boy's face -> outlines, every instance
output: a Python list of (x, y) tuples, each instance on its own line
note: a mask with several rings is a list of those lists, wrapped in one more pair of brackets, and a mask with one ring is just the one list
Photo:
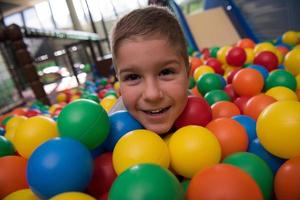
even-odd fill
[(117, 53), (116, 66), (117, 64), (117, 75), (120, 81), (120, 91), (125, 105), (129, 112), (147, 129), (160, 134), (168, 132), (177, 118), (183, 110), (187, 102), (188, 77), (188, 73), (183, 60), (182, 56), (179, 56), (175, 49), (170, 47), (163, 38), (154, 38), (146, 40), (138, 38), (135, 40), (126, 40), (122, 42)]

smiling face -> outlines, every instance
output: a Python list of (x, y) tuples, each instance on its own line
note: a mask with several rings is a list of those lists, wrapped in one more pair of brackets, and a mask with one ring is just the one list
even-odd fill
[(176, 50), (169, 45), (163, 38), (155, 37), (145, 40), (139, 37), (132, 39), (123, 40), (118, 49), (116, 62), (117, 68), (117, 75), (120, 81), (120, 91), (125, 105), (129, 112), (147, 129), (155, 132), (161, 134), (168, 132), (177, 118), (183, 110), (187, 102), (188, 78), (188, 74), (184, 60)]

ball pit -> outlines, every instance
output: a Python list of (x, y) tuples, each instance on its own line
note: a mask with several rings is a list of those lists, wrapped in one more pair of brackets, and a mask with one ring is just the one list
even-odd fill
[(286, 100), (293, 101), (298, 101), (298, 98), (296, 93), (292, 90), (286, 87), (280, 86), (275, 86), (277, 87), (273, 87), (265, 92), (266, 95), (272, 97), (278, 101), (288, 101)]
[(18, 190), (10, 194), (3, 198), (3, 200), (39, 200), (39, 198), (29, 189), (20, 189), (22, 190)]

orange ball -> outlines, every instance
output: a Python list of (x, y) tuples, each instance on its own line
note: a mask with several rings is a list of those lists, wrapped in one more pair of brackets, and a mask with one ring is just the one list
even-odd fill
[(264, 79), (260, 72), (257, 71), (257, 70), (249, 68), (245, 68), (240, 70), (234, 75), (232, 83), (234, 90), (239, 96), (253, 96), (260, 93), (262, 91), (264, 84)]
[(256, 120), (260, 114), (266, 107), (275, 102), (276, 102), (276, 99), (272, 97), (265, 94), (258, 94), (258, 95), (251, 97), (247, 102), (244, 108), (244, 114), (251, 117)]
[(300, 184), (300, 156), (297, 156), (287, 161), (280, 167), (275, 176), (274, 183), (274, 189), (276, 197), (277, 200), (299, 200), (300, 198), (300, 192), (299, 188)]
[(18, 190), (28, 188), (28, 186), (26, 178), (26, 168), (27, 162), (25, 158), (18, 156), (6, 156), (0, 158), (0, 199), (2, 199), (9, 194)]
[(199, 67), (199, 66), (203, 64), (202, 60), (196, 57), (192, 57), (190, 61), (190, 65), (191, 69), (190, 70), (190, 75), (192, 75), (194, 73), (195, 69)]
[(245, 48), (249, 48), (253, 49), (255, 46), (255, 42), (252, 40), (248, 38), (244, 38), (244, 39), (239, 40), (236, 45), (238, 47)]
[(191, 89), (191, 93), (195, 96), (202, 97), (202, 94), (198, 91), (197, 87), (195, 87)]
[(213, 120), (207, 124), (206, 128), (207, 128), (216, 136), (218, 140), (221, 145), (222, 153), (222, 159), (231, 154), (237, 152), (246, 151), (248, 147), (248, 136), (246, 130), (241, 124), (234, 120), (230, 118), (219, 118)]
[(187, 200), (197, 200), (201, 199), (208, 200), (214, 200), (218, 199), (227, 200), (263, 200), (262, 194), (258, 186), (254, 180), (248, 174), (237, 167), (231, 165), (225, 164), (218, 164), (208, 168), (202, 170), (195, 175), (191, 180), (187, 190)]
[(227, 101), (221, 101), (214, 103), (211, 107), (212, 111), (212, 115), (213, 119), (224, 117), (227, 118), (231, 118), (233, 116), (241, 114), (240, 110), (237, 105), (231, 102)]

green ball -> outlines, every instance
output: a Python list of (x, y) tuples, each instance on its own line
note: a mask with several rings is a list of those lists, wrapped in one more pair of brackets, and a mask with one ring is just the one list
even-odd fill
[(202, 95), (205, 95), (207, 92), (218, 89), (223, 89), (223, 85), (220, 78), (217, 74), (211, 73), (206, 73), (199, 78), (197, 82), (197, 87), (198, 91), (200, 91)]
[(107, 114), (105, 110), (98, 104), (91, 100), (85, 99), (79, 99), (72, 102), (63, 108), (59, 115), (57, 120), (58, 128), (59, 133), (61, 137), (70, 137), (75, 139), (86, 145), (89, 149), (93, 149), (102, 144), (106, 138), (109, 132), (109, 119)]
[(188, 187), (190, 183), (190, 179), (187, 179), (183, 181), (182, 180), (181, 184), (183, 188), (185, 194), (186, 194)]
[(281, 86), (286, 87), (294, 91), (296, 91), (297, 86), (297, 82), (295, 77), (289, 72), (285, 70), (279, 69), (278, 70), (272, 71), (266, 79), (265, 89), (266, 91), (272, 88), (277, 86)]
[(15, 150), (13, 144), (7, 139), (3, 136), (0, 136), (0, 157), (6, 156), (9, 155), (13, 155), (15, 154)]
[(193, 77), (189, 77), (189, 89), (190, 89), (194, 88), (196, 83)]
[(110, 190), (109, 195), (110, 200), (148, 200), (184, 200), (184, 194), (183, 189), (180, 183), (174, 175), (167, 169), (155, 164), (140, 164), (132, 167), (128, 169), (119, 175), (114, 182)]
[(6, 117), (2, 120), (1, 125), (6, 126), (7, 122), (13, 117), (14, 117), (14, 115), (10, 115)]
[(97, 94), (93, 93), (89, 93), (84, 95), (84, 99), (88, 99), (93, 101), (97, 103), (100, 103), (99, 96), (98, 98)]
[(108, 79), (106, 78), (102, 78), (99, 83), (101, 86), (106, 86), (108, 83)]
[(113, 90), (109, 90), (105, 93), (104, 97), (110, 96), (110, 95), (114, 96), (118, 98), (118, 97), (117, 93)]
[(207, 93), (206, 93), (204, 97), (209, 104), (209, 105), (213, 105), (215, 103), (219, 101), (229, 101), (231, 100), (227, 93), (225, 91), (221, 90), (213, 90), (211, 91)]
[(210, 48), (209, 52), (210, 50), (210, 56), (214, 58), (217, 58), (217, 53), (220, 48), (221, 47), (214, 47)]
[(272, 171), (269, 166), (265, 163), (266, 162), (256, 155), (252, 153), (246, 152), (241, 152), (230, 155), (223, 160), (223, 163), (225, 163), (233, 165), (240, 168), (241, 169), (250, 175), (256, 182), (260, 188), (263, 194), (265, 200), (269, 200), (272, 199), (273, 185), (273, 175)]

